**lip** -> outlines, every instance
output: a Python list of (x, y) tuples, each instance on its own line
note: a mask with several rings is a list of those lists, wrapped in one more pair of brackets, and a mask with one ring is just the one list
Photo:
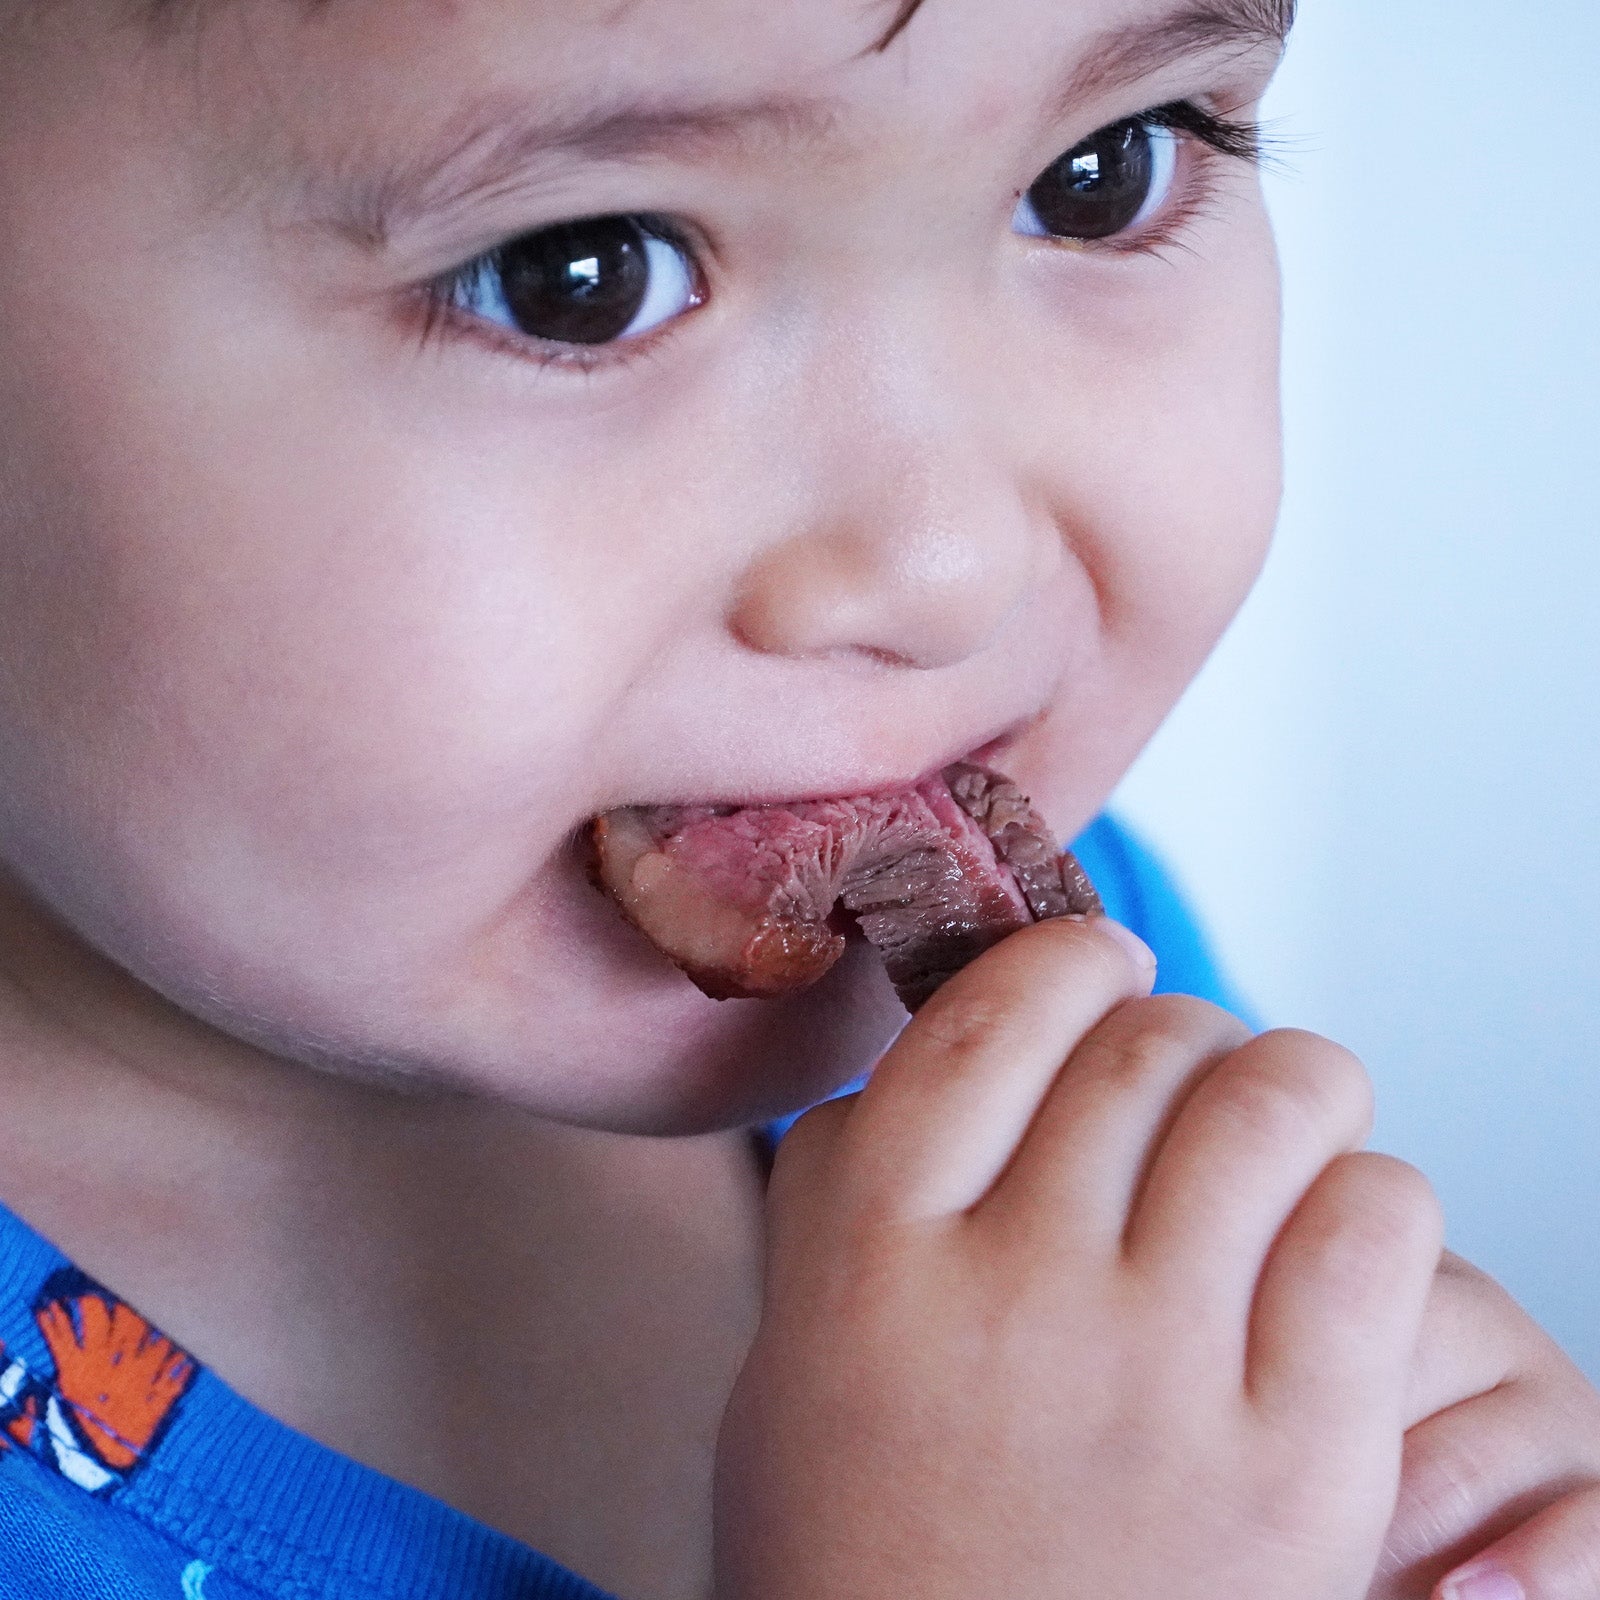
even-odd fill
[(999, 735), (965, 755), (958, 755), (951, 761), (946, 761), (936, 770), (941, 771), (956, 761), (966, 761), (980, 766), (998, 767), (1005, 756), (1027, 732), (1031, 730), (1041, 719), (1040, 714), (1035, 714), (1011, 726)]
[(859, 795), (894, 793), (915, 787), (938, 776), (953, 764), (968, 763), (988, 767), (998, 767), (1013, 747), (1044, 718), (1044, 711), (1036, 711), (1010, 720), (998, 731), (977, 744), (964, 744), (950, 751), (909, 779), (885, 782), (813, 795), (783, 797), (775, 801), (753, 802), (759, 804), (781, 804), (803, 799), (826, 799)]
[(913, 775), (807, 790), (776, 793), (753, 791), (680, 799), (626, 801), (614, 809), (641, 809), (658, 807), (699, 808), (722, 811), (804, 804), (904, 792), (932, 779), (952, 765), (963, 762), (998, 767), (1008, 752), (1044, 717), (1040, 710), (1009, 720), (998, 732), (990, 734), (977, 744), (963, 743)]

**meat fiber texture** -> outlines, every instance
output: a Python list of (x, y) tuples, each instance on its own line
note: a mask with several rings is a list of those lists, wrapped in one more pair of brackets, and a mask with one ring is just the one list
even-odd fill
[(1099, 915), (1103, 908), (1086, 875), (1010, 779), (964, 762), (901, 792), (763, 806), (625, 808), (602, 815), (593, 826), (593, 874), (630, 921), (712, 998), (765, 998), (797, 992), (820, 979), (844, 951), (851, 923), (877, 950), (902, 1001), (913, 1012), (950, 977), (996, 942), (1030, 923), (1064, 915)]

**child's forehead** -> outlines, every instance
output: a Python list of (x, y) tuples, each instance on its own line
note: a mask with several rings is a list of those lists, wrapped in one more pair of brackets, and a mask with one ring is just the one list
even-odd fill
[(1170, 41), (1281, 41), (1292, 23), (1296, 0), (761, 0), (444, 0), (137, 0), (170, 26), (186, 19), (201, 32), (247, 39), (251, 50), (278, 48), (305, 63), (318, 60), (381, 89), (383, 69), (406, 63), (439, 75), (469, 65), (511, 68), (536, 83), (573, 75), (651, 80), (692, 74), (752, 80), (778, 73), (804, 79), (866, 66), (892, 53), (904, 79), (933, 77), (962, 61), (972, 46), (1008, 47), (1014, 60), (1034, 46), (1086, 53), (1121, 31), (1162, 29)]
[(637, 109), (648, 117), (757, 108), (840, 107), (927, 116), (931, 122), (1001, 127), (1025, 117), (1060, 117), (1065, 103), (1189, 56), (1275, 53), (1293, 20), (1294, 0), (761, 0), (365, 0), (164, 0), (192, 8), (220, 57), (207, 100), (227, 105), (237, 76), (239, 105), (264, 98), (273, 116), (292, 108), (314, 146), (341, 126), (397, 148), (419, 145), (432, 128), (448, 139), (453, 106), (515, 105), (542, 125), (592, 124)]

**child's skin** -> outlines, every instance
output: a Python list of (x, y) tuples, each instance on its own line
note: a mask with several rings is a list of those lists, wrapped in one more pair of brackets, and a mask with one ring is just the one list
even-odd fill
[[(262, 1405), (302, 1429), (528, 1540), (629, 1598), (703, 1595), (712, 1581), (712, 1464), (720, 1417), (762, 1315), (762, 1180), (741, 1125), (823, 1095), (883, 1051), (900, 1015), (859, 952), (812, 994), (784, 1003), (710, 1003), (628, 932), (584, 882), (573, 831), (612, 804), (860, 792), (985, 747), (1066, 833), (1090, 818), (1217, 638), (1260, 566), (1277, 504), (1276, 264), (1253, 173), (1185, 139), (1170, 199), (1114, 244), (1079, 249), (1014, 228), (1018, 199), (1059, 155), (1105, 125), (1181, 99), (1248, 116), (1278, 56), (1270, 18), (1142, 0), (933, 0), (881, 51), (894, 9), (857, 1), (213, 0), (153, 24), (106, 0), (0, 1), (0, 1073), (0, 1197)], [(1594, 1597), (1600, 1401), (1507, 1301), (1456, 1267), (1429, 1285), (1438, 1222), (1414, 1174), (1364, 1156), (1365, 1081), (1342, 1051), (1300, 1034), (1256, 1042), (1202, 1004), (1142, 999), (1150, 974), (1109, 929), (1039, 928), (976, 966), (908, 1031), (867, 1097), (804, 1123), (773, 1184), (771, 1295), (721, 1453), (719, 1594), (784, 1595), (1007, 1593), (1361, 1595), (1383, 1538), (1406, 1423), (1406, 1483), (1377, 1595), (1415, 1595), (1491, 1539), (1530, 1597)], [(636, 212), (680, 219), (695, 265), (672, 300), (673, 250), (657, 252), (659, 326), (583, 354), (428, 306), (419, 288), (506, 239), (573, 218)], [(972, 1366), (972, 1342), (1000, 1319), (1014, 1360)]]

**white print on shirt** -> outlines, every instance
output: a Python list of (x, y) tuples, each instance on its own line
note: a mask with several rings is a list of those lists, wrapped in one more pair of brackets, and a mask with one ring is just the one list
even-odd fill
[(196, 1559), (184, 1569), (181, 1580), (183, 1600), (206, 1600), (203, 1591), (204, 1581), (213, 1569), (205, 1563)]
[(54, 1466), (59, 1473), (78, 1486), (92, 1493), (98, 1493), (117, 1482), (116, 1475), (103, 1466), (81, 1446), (58, 1396), (51, 1394), (47, 1400), (45, 1413)]

